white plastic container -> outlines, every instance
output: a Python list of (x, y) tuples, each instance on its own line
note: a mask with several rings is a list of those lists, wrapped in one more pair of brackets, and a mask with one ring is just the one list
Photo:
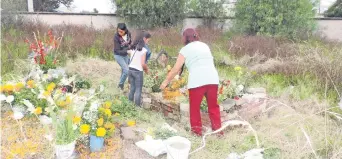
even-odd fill
[(166, 143), (167, 153), (167, 159), (188, 159), (190, 148), (191, 150), (191, 142), (187, 139), (183, 137), (177, 136), (176, 136), (168, 139), (167, 140), (165, 143)]
[(72, 143), (65, 145), (55, 145), (56, 157), (58, 159), (67, 159), (71, 158), (74, 152), (75, 147), (75, 143), (77, 142), (73, 141)]

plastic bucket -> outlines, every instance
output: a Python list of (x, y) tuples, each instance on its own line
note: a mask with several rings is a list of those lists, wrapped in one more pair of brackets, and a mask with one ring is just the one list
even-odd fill
[(65, 145), (55, 145), (56, 157), (58, 159), (66, 159), (70, 158), (73, 154), (74, 153), (75, 145), (76, 142), (74, 140), (72, 143)]
[(177, 136), (169, 138), (166, 142), (167, 154), (167, 159), (188, 159), (190, 148), (191, 150), (191, 142), (187, 139), (183, 137), (182, 137)]
[(104, 143), (104, 139), (103, 137), (99, 137), (92, 135), (90, 135), (90, 148), (91, 152), (94, 152), (101, 151), (102, 147), (103, 149)]

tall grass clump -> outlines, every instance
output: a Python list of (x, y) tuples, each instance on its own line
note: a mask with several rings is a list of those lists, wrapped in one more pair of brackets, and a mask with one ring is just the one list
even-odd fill
[[(281, 74), (285, 77), (281, 80), (289, 81), (288, 86), (304, 85), (306, 87), (313, 87), (325, 97), (330, 96), (335, 103), (339, 100), (342, 89), (342, 65), (340, 61), (342, 60), (342, 47), (338, 43), (318, 41), (294, 42), (285, 39), (263, 36), (239, 36), (234, 38), (228, 43), (229, 51), (236, 57), (243, 60), (240, 61), (252, 70), (257, 72), (260, 75), (274, 76), (274, 74)], [(315, 82), (317, 78), (318, 83)]]

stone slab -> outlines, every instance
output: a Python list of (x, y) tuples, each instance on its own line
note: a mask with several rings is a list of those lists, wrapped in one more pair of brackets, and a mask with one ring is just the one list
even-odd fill
[(266, 89), (261, 87), (257, 88), (248, 88), (247, 87), (246, 92), (251, 94), (262, 93), (266, 94)]

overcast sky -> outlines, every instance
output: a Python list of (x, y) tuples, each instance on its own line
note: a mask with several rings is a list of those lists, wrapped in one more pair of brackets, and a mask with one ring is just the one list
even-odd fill
[[(115, 9), (113, 9), (113, 6), (111, 2), (113, 0), (74, 0), (74, 1), (70, 10), (72, 12), (91, 11), (95, 8), (100, 12), (98, 13), (114, 13), (115, 11)], [(331, 4), (337, 0), (321, 0), (321, 12), (324, 12)], [(61, 10), (66, 11), (64, 7), (61, 7)]]

